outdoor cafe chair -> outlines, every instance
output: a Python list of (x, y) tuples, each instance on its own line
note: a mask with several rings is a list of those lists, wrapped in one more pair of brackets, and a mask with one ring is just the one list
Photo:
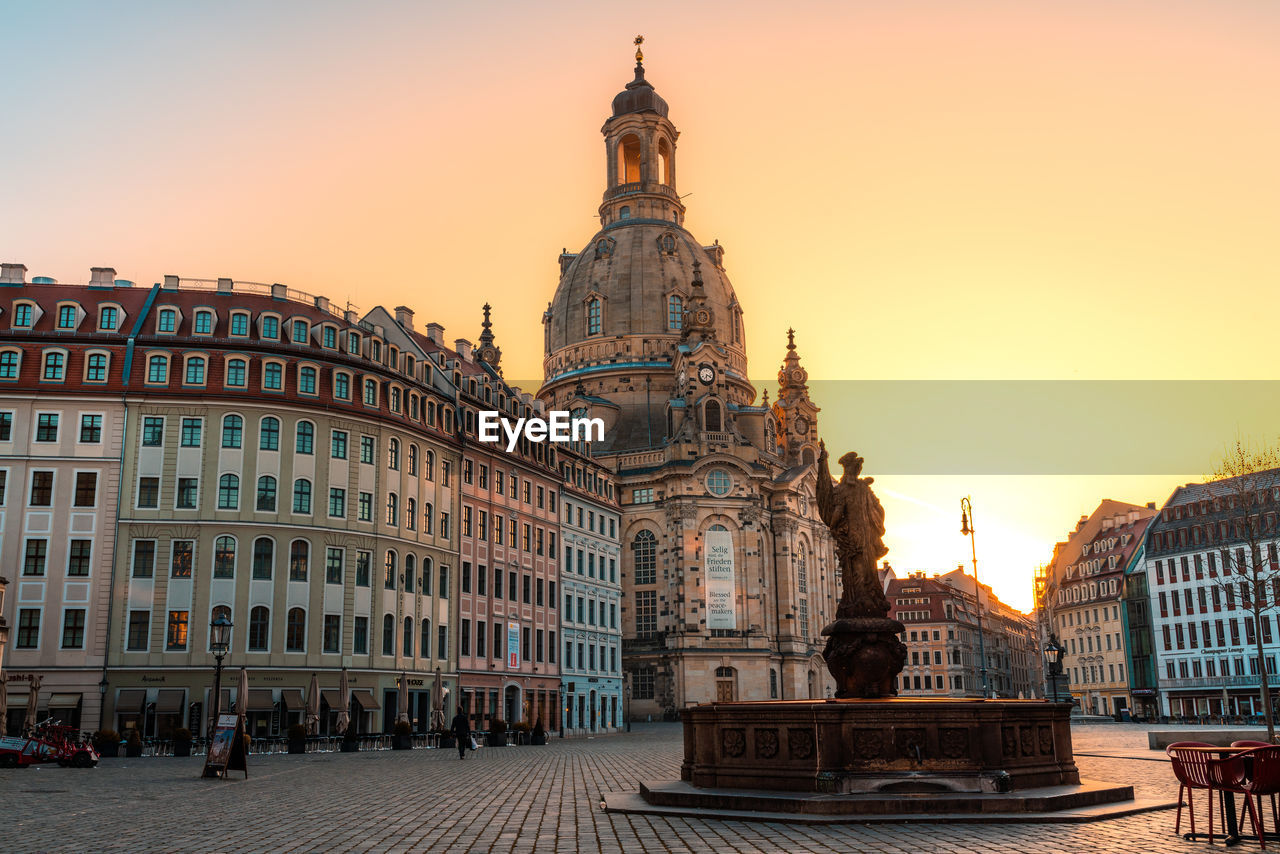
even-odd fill
[[(1280, 795), (1280, 746), (1270, 745), (1258, 746), (1247, 754), (1252, 760), (1251, 772), (1243, 787), (1246, 798), (1256, 798), (1259, 817), (1263, 814), (1262, 797), (1270, 796), (1273, 819), (1273, 832), (1280, 832), (1280, 811), (1277, 807), (1277, 795)], [(1263, 831), (1260, 826), (1257, 834), (1262, 848), (1265, 850), (1265, 840)]]
[(1174, 774), (1180, 784), (1174, 834), (1179, 834), (1183, 803), (1183, 794), (1186, 793), (1186, 803), (1190, 818), (1191, 833), (1195, 835), (1194, 805), (1192, 791), (1197, 789), (1206, 791), (1209, 801), (1210, 832), (1212, 833), (1213, 804), (1212, 799), (1213, 787), (1209, 779), (1208, 770), (1209, 754), (1196, 751), (1184, 751), (1180, 748), (1201, 747), (1212, 747), (1202, 742), (1175, 742), (1166, 748)]
[[(1208, 753), (1201, 754), (1209, 757), (1207, 761), (1208, 778), (1212, 789), (1222, 793), (1240, 794), (1244, 796), (1245, 804), (1241, 811), (1240, 824), (1247, 809), (1255, 836), (1265, 850), (1263, 827), (1250, 790), (1251, 775), (1246, 763), (1246, 758), (1254, 755), (1253, 751), (1245, 751), (1223, 758), (1214, 758)], [(1210, 804), (1209, 844), (1213, 842), (1212, 804)], [(1223, 819), (1225, 824), (1226, 817), (1224, 813)]]

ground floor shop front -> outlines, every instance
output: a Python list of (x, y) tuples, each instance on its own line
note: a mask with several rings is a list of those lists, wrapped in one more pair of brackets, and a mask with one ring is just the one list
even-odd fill
[[(256, 738), (287, 736), (290, 725), (305, 724), (313, 674), (318, 692), (319, 735), (338, 735), (340, 713), (345, 709), (357, 733), (391, 732), (402, 706), (400, 699), (400, 673), (368, 670), (347, 670), (347, 697), (341, 692), (341, 670), (248, 669), (248, 695), (239, 696), (240, 669), (223, 669), (218, 707), (222, 711), (243, 710), (249, 735)], [(213, 674), (207, 669), (171, 669), (140, 670), (109, 670), (104, 724), (127, 737), (129, 730), (137, 730), (141, 738), (168, 739), (180, 727), (199, 735), (207, 731), (213, 714)], [(426, 732), (432, 726), (434, 674), (407, 674), (407, 717), (415, 731)], [(451, 674), (441, 676), (442, 716), (447, 719), (452, 713), (448, 706), (457, 677)]]
[(491, 720), (500, 719), (508, 724), (527, 723), (531, 726), (541, 722), (545, 730), (558, 730), (560, 726), (560, 680), (556, 677), (524, 676), (507, 676), (500, 674), (462, 671), (460, 675), (459, 706), (468, 716), (472, 730), (488, 731)]
[(73, 670), (50, 669), (41, 671), (18, 670), (2, 671), (6, 689), (5, 713), (0, 721), (0, 735), (18, 735), (26, 728), (47, 720), (82, 730), (92, 730), (98, 727), (102, 696), (97, 688), (102, 675), (99, 669), (85, 669)]
[[(1249, 688), (1245, 687), (1222, 690), (1205, 689), (1180, 691), (1173, 689), (1165, 690), (1162, 694), (1162, 714), (1168, 717), (1187, 718), (1226, 717), (1252, 717), (1265, 715), (1263, 699), (1257, 686)], [(1270, 690), (1273, 709), (1280, 709), (1280, 685)]]
[(624, 725), (625, 710), (621, 680), (617, 678), (577, 676), (563, 676), (565, 703), (565, 730), (568, 735), (590, 734), (616, 731)]

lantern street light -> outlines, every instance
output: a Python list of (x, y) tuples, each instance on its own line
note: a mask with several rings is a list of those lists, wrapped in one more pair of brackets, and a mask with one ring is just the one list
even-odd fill
[(1056, 635), (1051, 634), (1049, 642), (1045, 646), (1043, 650), (1047, 673), (1049, 678), (1054, 703), (1058, 701), (1057, 681), (1062, 672), (1062, 662), (1061, 657), (1064, 650), (1057, 641)]
[(984, 700), (990, 697), (988, 683), (982, 615), (982, 607), (978, 577), (976, 553), (975, 528), (973, 524), (973, 513), (970, 497), (961, 498), (962, 516), (961, 534), (970, 537), (973, 570), (975, 583), (975, 598), (977, 613), (980, 665), (980, 674)]
[(98, 683), (98, 687), (100, 696), (99, 719), (99, 730), (103, 729), (105, 710), (105, 696), (109, 687), (109, 683), (105, 671)]
[(215, 658), (214, 690), (212, 700), (212, 712), (208, 726), (208, 735), (211, 740), (220, 711), (220, 683), (223, 660), (229, 650), (230, 634), (233, 624), (222, 612), (210, 624), (210, 650)]

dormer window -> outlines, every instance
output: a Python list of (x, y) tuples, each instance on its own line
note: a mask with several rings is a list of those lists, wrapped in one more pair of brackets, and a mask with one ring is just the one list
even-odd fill
[(361, 349), (359, 332), (349, 332), (348, 335), (347, 351), (351, 354), (359, 354)]
[(371, 359), (376, 362), (381, 362), (382, 358), (382, 353), (381, 342), (377, 340), (371, 340)]
[(326, 325), (323, 329), (323, 347), (331, 349), (337, 349), (337, 332), (335, 327)]
[(76, 306), (72, 305), (60, 305), (58, 311), (57, 329), (62, 330), (72, 330), (76, 329), (77, 311)]
[(261, 337), (270, 340), (278, 340), (280, 336), (280, 322), (278, 317), (270, 315), (264, 315), (261, 320)]
[(595, 249), (595, 259), (609, 258), (612, 254), (613, 248), (613, 241), (606, 238), (602, 238), (597, 243)]
[(682, 328), (683, 302), (681, 295), (673, 294), (668, 298), (668, 325), (671, 330), (677, 331)]
[(212, 311), (204, 310), (200, 310), (195, 313), (194, 334), (208, 335), (213, 333), (213, 320), (214, 316)]
[(15, 305), (13, 325), (16, 328), (30, 328), (34, 322), (34, 316), (33, 305), (29, 303), (20, 303)]
[(586, 334), (591, 335), (596, 335), (601, 333), (602, 324), (601, 323), (602, 317), (601, 300), (597, 297), (593, 297), (588, 302), (586, 306)]
[(670, 255), (674, 255), (676, 251), (676, 243), (674, 235), (669, 233), (663, 235), (659, 241), (660, 249), (663, 254)]
[(292, 328), (292, 339), (294, 343), (299, 343), (304, 344), (308, 342), (309, 332), (309, 325), (306, 321), (300, 320), (294, 320)]
[(99, 331), (108, 332), (117, 330), (119, 322), (119, 309), (112, 306), (105, 306), (100, 309), (99, 324)]
[(163, 333), (173, 333), (176, 331), (177, 319), (177, 312), (173, 309), (166, 308), (159, 311), (157, 331)]
[(232, 314), (231, 318), (230, 333), (233, 336), (247, 336), (249, 332), (249, 314), (244, 312), (237, 312)]

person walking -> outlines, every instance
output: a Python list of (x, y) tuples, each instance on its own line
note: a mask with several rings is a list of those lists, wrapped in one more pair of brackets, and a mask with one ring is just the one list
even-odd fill
[(471, 737), (471, 732), (468, 717), (463, 710), (459, 710), (453, 719), (451, 727), (456, 739), (460, 759), (465, 759), (467, 749), (469, 745)]

